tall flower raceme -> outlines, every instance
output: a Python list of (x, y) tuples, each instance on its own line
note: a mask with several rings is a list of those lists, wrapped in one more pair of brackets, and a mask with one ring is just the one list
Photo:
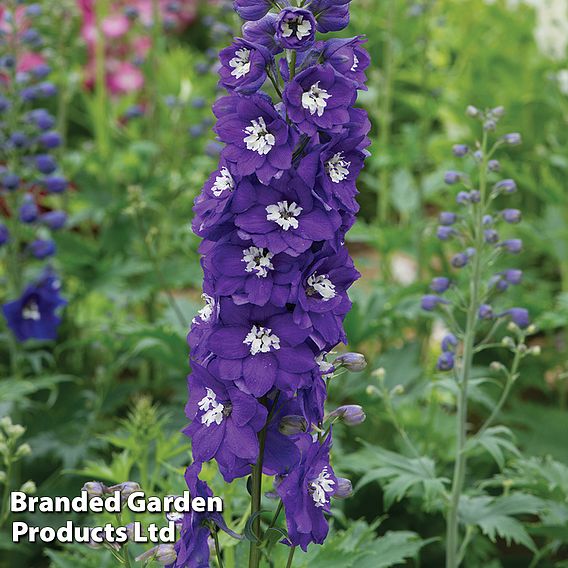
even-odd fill
[(56, 87), (48, 79), (50, 69), (46, 57), (42, 54), (44, 43), (38, 27), (42, 17), (42, 8), (38, 4), (17, 2), (13, 0), (4, 4), (0, 12), (0, 202), (4, 219), (0, 223), (0, 257), (4, 264), (4, 275), (8, 283), (2, 311), (7, 324), (16, 340), (22, 342), (29, 339), (48, 340), (55, 339), (60, 320), (59, 310), (66, 303), (60, 294), (60, 282), (50, 263), (57, 249), (50, 233), (64, 227), (67, 215), (57, 207), (59, 195), (66, 190), (68, 182), (61, 172), (54, 151), (61, 145), (61, 137), (54, 128), (56, 119), (41, 106), (46, 99), (56, 94)]
[(86, 85), (90, 88), (94, 86), (97, 74), (97, 59), (100, 55), (97, 49), (98, 26), (103, 39), (104, 71), (107, 86), (110, 92), (117, 95), (140, 91), (144, 84), (144, 76), (140, 67), (152, 45), (152, 29), (157, 17), (165, 30), (181, 30), (194, 21), (197, 11), (197, 0), (118, 0), (105, 3), (104, 10), (98, 9), (96, 0), (78, 0), (78, 5), (82, 15), (82, 36), (87, 45), (89, 58), (86, 69)]
[[(187, 434), (191, 437), (194, 462), (216, 461), (225, 482), (249, 476), (251, 506), (249, 567), (258, 568), (267, 530), (261, 515), (263, 474), (273, 476), (273, 488), (280, 501), (269, 529), (275, 525), (283, 508), (286, 519), (290, 566), (296, 546), (303, 548), (326, 539), (332, 497), (347, 497), (351, 483), (336, 476), (330, 461), (332, 423), (339, 419), (352, 426), (365, 420), (360, 406), (344, 406), (326, 415), (324, 405), (328, 381), (341, 367), (359, 371), (366, 365), (362, 354), (345, 354), (328, 363), (326, 357), (338, 343), (347, 341), (341, 324), (351, 304), (346, 291), (359, 276), (343, 242), (358, 210), (355, 182), (367, 154), (369, 124), (365, 111), (354, 107), (358, 90), (365, 88), (365, 69), (370, 62), (361, 38), (320, 40), (316, 34), (345, 29), (349, 18), (348, 1), (316, 0), (297, 6), (263, 0), (235, 2), (236, 11), (246, 20), (242, 36), (220, 53), (220, 85), (229, 92), (213, 105), (217, 121), (215, 132), (223, 146), (218, 169), (213, 172), (195, 203), (194, 231), (201, 239), (205, 306), (194, 320), (188, 339), (191, 349)], [(192, 518), (183, 523), (175, 567), (208, 567), (206, 540), (210, 532), (215, 535), (216, 520), (207, 521), (210, 531), (198, 530)], [(198, 559), (185, 551), (199, 549)], [(222, 566), (222, 553), (217, 547), (218, 561)]]
[[(519, 364), (525, 356), (538, 353), (538, 348), (527, 348), (526, 337), (535, 330), (524, 307), (508, 307), (504, 296), (508, 289), (521, 283), (522, 271), (514, 267), (495, 269), (503, 257), (518, 255), (522, 250), (522, 241), (511, 234), (510, 228), (521, 221), (521, 211), (507, 206), (507, 199), (518, 190), (513, 179), (500, 179), (500, 163), (495, 157), (496, 152), (503, 147), (521, 144), (521, 136), (517, 133), (509, 133), (490, 141), (504, 112), (502, 107), (482, 111), (470, 105), (466, 111), (469, 116), (479, 120), (482, 126), (482, 139), (473, 147), (463, 144), (454, 145), (453, 156), (473, 161), (473, 175), (460, 171), (447, 171), (444, 181), (450, 186), (464, 186), (456, 193), (457, 211), (445, 211), (440, 214), (437, 235), (440, 240), (458, 242), (459, 250), (451, 257), (451, 264), (456, 271), (455, 277), (440, 276), (433, 279), (430, 285), (431, 293), (422, 298), (422, 309), (439, 313), (447, 325), (448, 332), (441, 341), (441, 353), (437, 362), (437, 370), (454, 373), (457, 385), (457, 438), (453, 480), (447, 510), (446, 568), (457, 568), (464, 559), (469, 538), (460, 534), (460, 508), (463, 504), (468, 453), (493, 426), (519, 374)], [(468, 402), (472, 379), (472, 369), (476, 355), (486, 350), (502, 347), (512, 352), (512, 363), (509, 368), (500, 363), (491, 363), (491, 371), (501, 376), (503, 380), (501, 395), (490, 415), (476, 433), (468, 434)], [(505, 324), (510, 334), (496, 340)]]

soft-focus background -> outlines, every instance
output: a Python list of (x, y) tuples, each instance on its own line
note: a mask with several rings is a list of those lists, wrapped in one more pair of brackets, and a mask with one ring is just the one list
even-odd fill
[[(524, 143), (502, 156), (502, 177), (515, 179), (520, 189), (509, 205), (523, 210), (524, 222), (518, 229), (526, 245), (515, 264), (525, 272), (525, 283), (509, 292), (513, 304), (527, 307), (540, 331), (531, 340), (543, 353), (525, 364), (503, 415), (522, 453), (502, 451), (502, 460), (482, 455), (471, 465), (470, 482), (500, 490), (518, 486), (552, 504), (547, 515), (525, 515), (521, 520), (534, 549), (497, 530), (492, 539), (476, 533), (465, 565), (484, 568), (568, 566), (568, 4), (567, 0), (353, 0), (351, 24), (345, 35), (366, 34), (372, 59), (368, 91), (359, 98), (373, 122), (371, 155), (359, 182), (361, 214), (347, 241), (363, 277), (352, 290), (353, 309), (345, 322), (351, 350), (365, 353), (369, 363), (366, 373), (341, 376), (332, 387), (330, 404), (361, 403), (368, 420), (356, 429), (336, 428), (335, 468), (355, 482), (373, 467), (375, 472), (351, 499), (338, 506), (327, 548), (296, 557), (294, 566), (349, 568), (357, 550), (378, 545), (385, 567), (395, 563), (434, 568), (442, 565), (443, 516), (423, 497), (427, 486), (412, 480), (412, 465), (381, 451), (406, 451), (398, 429), (411, 436), (420, 453), (432, 457), (439, 475), (449, 476), (454, 425), (452, 393), (432, 387), (440, 379), (434, 368), (439, 351), (439, 323), (419, 308), (431, 277), (448, 269), (447, 253), (435, 237), (436, 213), (454, 206), (454, 192), (442, 183), (445, 170), (457, 167), (451, 145), (476, 137), (475, 124), (464, 116), (465, 106), (506, 107), (503, 130), (521, 132)], [(201, 304), (198, 240), (190, 231), (192, 201), (216, 163), (219, 149), (213, 136), (211, 106), (217, 95), (216, 54), (238, 31), (239, 22), (227, 1), (154, 2), (45, 0), (41, 23), (57, 95), (47, 103), (65, 140), (57, 155), (71, 186), (64, 199), (69, 216), (68, 229), (57, 233), (55, 261), (68, 303), (56, 343), (27, 342), (23, 347), (22, 378), (10, 376), (6, 341), (0, 342), (0, 412), (23, 424), (33, 453), (19, 464), (19, 481), (34, 480), (40, 495), (76, 495), (85, 481), (96, 479), (108, 484), (135, 479), (150, 494), (176, 493), (183, 489), (182, 468), (189, 460), (188, 441), (182, 435), (188, 358), (185, 332)], [(76, 545), (62, 547), (12, 546), (3, 532), (0, 547), (0, 566), (106, 567), (117, 564), (109, 552)], [(232, 512), (241, 514), (246, 503), (243, 483), (223, 486), (212, 468), (205, 472)], [(480, 389), (469, 419), (474, 425), (497, 392), (490, 383)], [(396, 392), (394, 415), (378, 393), (383, 371), (385, 384)], [(138, 7), (146, 17), (112, 20), (130, 7)], [(407, 467), (404, 489), (389, 486), (389, 481)], [(227, 554), (227, 568), (243, 566), (238, 550)], [(31, 523), (54, 525), (55, 516), (29, 515)], [(486, 354), (486, 364), (503, 356), (497, 349)], [(97, 41), (97, 16), (104, 41)]]

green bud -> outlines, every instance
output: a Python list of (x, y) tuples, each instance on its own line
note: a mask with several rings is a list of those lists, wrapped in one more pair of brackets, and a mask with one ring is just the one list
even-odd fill
[(34, 481), (30, 480), (28, 480), (20, 487), (20, 491), (21, 491), (27, 494), (32, 494), (36, 493), (37, 489), (37, 487)]
[(21, 445), (20, 445), (17, 450), (15, 454), (15, 458), (18, 459), (25, 457), (31, 454), (32, 450), (29, 444), (25, 443)]

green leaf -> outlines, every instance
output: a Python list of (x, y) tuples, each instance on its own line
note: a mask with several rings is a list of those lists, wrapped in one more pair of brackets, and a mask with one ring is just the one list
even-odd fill
[(376, 540), (374, 544), (368, 549), (368, 552), (362, 560), (357, 563), (357, 568), (386, 568), (402, 564), (408, 559), (415, 557), (423, 546), (429, 542), (421, 539), (416, 533), (405, 531), (398, 531), (396, 532), (388, 532), (382, 537)]

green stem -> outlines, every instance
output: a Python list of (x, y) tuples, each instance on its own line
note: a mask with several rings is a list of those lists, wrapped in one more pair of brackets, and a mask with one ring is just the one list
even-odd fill
[(270, 523), (269, 528), (269, 529), (274, 527), (282, 510), (283, 506), (283, 502), (280, 498), (280, 500), (274, 515)]
[[(251, 516), (257, 514), (252, 527), (254, 535), (261, 541), (261, 534), (260, 515), (258, 514), (261, 509), (262, 489), (262, 474), (266, 434), (266, 425), (259, 435), (259, 452), (257, 462), (252, 468), (252, 481)], [(249, 568), (259, 568), (261, 555), (261, 550), (256, 542), (251, 542), (249, 552)]]
[(219, 568), (224, 568), (224, 566), (221, 555), (221, 551), (219, 541), (218, 535), (218, 531), (215, 529), (212, 531), (213, 535), (215, 546), (216, 555)]
[(482, 145), (483, 159), (480, 165), (480, 177), (479, 182), (481, 198), (475, 209), (474, 236), (475, 252), (470, 283), (470, 302), (467, 314), (461, 373), (459, 386), (460, 390), (457, 403), (457, 436), (456, 455), (450, 500), (447, 513), (446, 555), (446, 568), (457, 568), (459, 564), (459, 525), (458, 512), (460, 498), (463, 490), (467, 463), (465, 448), (467, 440), (468, 386), (471, 374), (475, 344), (475, 338), (479, 308), (481, 301), (481, 274), (482, 270), (481, 253), (483, 242), (483, 230), (482, 219), (485, 206), (487, 189), (487, 134), (484, 130)]
[(292, 563), (295, 551), (295, 546), (293, 547), (291, 547), (290, 550), (286, 566), (286, 568), (290, 568), (292, 567)]
[(8, 460), (6, 464), (6, 477), (4, 486), (4, 490), (2, 498), (2, 502), (0, 510), (0, 527), (1, 529), (8, 518), (9, 514), (9, 500), (11, 480), (12, 466), (12, 462), (11, 457), (12, 456), (8, 455)]

